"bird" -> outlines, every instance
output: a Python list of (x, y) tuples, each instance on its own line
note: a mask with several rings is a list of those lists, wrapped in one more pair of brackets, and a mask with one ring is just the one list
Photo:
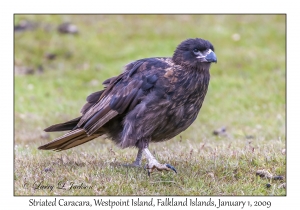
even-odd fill
[(168, 163), (162, 164), (153, 156), (149, 149), (149, 144), (169, 140), (176, 136), (188, 128), (196, 119), (204, 101), (208, 89), (210, 78), (210, 74), (209, 70), (212, 63), (217, 63), (217, 57), (214, 51), (213, 45), (207, 40), (200, 38), (190, 38), (183, 41), (176, 47), (172, 57), (153, 57), (141, 59), (131, 62), (125, 66), (123, 72), (119, 75), (108, 79), (103, 82), (104, 89), (91, 94), (86, 98), (86, 102), (81, 111), (81, 116), (66, 122), (55, 124), (45, 129), (46, 132), (68, 131), (68, 132), (50, 142), (37, 148), (41, 150), (49, 150), (60, 151), (69, 149), (85, 143), (105, 134), (109, 138), (122, 148), (135, 147), (138, 151), (135, 161), (128, 165), (137, 166), (141, 166), (143, 153), (148, 162), (145, 166), (149, 174), (156, 170), (161, 171), (173, 171), (177, 173), (176, 169)]

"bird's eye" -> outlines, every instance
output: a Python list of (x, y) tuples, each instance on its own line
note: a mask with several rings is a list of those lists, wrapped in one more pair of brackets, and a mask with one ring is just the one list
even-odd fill
[(198, 53), (199, 51), (199, 49), (195, 48), (193, 50), (194, 53)]

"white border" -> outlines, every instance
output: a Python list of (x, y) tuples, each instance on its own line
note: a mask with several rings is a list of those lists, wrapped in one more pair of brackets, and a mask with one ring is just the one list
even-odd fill
[[(247, 1), (243, 3), (240, 1), (221, 1), (217, 0), (209, 1), (169, 1), (167, 2), (154, 0), (150, 1), (106, 1), (105, 3), (100, 1), (88, 1), (74, 2), (51, 0), (53, 1), (30, 1), (11, 1), (2, 3), (0, 24), (1, 28), (1, 80), (0, 84), (1, 96), (1, 108), (3, 115), (1, 115), (1, 164), (1, 180), (0, 189), (1, 205), (6, 209), (11, 209), (15, 207), (28, 208), (28, 200), (32, 197), (13, 197), (13, 105), (13, 50), (12, 46), (13, 42), (13, 14), (16, 13), (127, 13), (234, 13), (287, 13), (287, 19), (287, 111), (287, 139), (288, 170), (287, 174), (288, 186), (286, 197), (224, 197), (228, 200), (272, 200), (272, 209), (280, 209), (298, 206), (298, 200), (299, 182), (298, 178), (299, 168), (299, 144), (300, 140), (298, 131), (299, 101), (300, 92), (299, 87), (299, 66), (298, 62), (299, 56), (299, 20), (299, 13), (295, 1), (284, 2), (280, 1)], [(95, 197), (63, 197), (69, 200), (91, 200)], [(119, 200), (121, 197), (108, 197), (112, 200)], [(206, 200), (209, 197), (201, 197)], [(214, 200), (219, 197), (213, 197)], [(39, 199), (44, 197), (36, 197)]]

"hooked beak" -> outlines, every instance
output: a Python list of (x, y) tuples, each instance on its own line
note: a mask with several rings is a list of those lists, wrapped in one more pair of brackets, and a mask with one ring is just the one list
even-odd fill
[(207, 54), (203, 56), (199, 56), (196, 58), (200, 59), (201, 62), (213, 62), (217, 63), (217, 59), (216, 55), (213, 51), (209, 49), (207, 53), (205, 53)]

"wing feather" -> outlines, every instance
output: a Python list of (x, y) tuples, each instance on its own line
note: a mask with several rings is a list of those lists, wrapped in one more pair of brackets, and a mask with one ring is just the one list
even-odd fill
[[(39, 147), (39, 149), (52, 150), (60, 151), (74, 147), (89, 141), (101, 135), (105, 132), (101, 127), (118, 115), (131, 110), (140, 102), (142, 97), (153, 87), (157, 79), (157, 76), (148, 74), (145, 61), (141, 60), (134, 62), (127, 65), (124, 72), (117, 77), (113, 77), (105, 81), (104, 80), (105, 89), (91, 94), (86, 98), (87, 102), (81, 109), (82, 116), (70, 121), (52, 126), (44, 130), (51, 131), (72, 130), (61, 137), (59, 137), (48, 143)], [(135, 74), (140, 71), (145, 71), (145, 74)], [(145, 65), (141, 64), (145, 63)]]
[(146, 82), (140, 78), (133, 78), (128, 76), (132, 76), (143, 63), (143, 61), (137, 61), (126, 66), (125, 72), (120, 75), (116, 77), (111, 78), (105, 81), (106, 89), (94, 93), (88, 96), (87, 99), (88, 103), (83, 106), (82, 111), (82, 116), (77, 125), (77, 127), (82, 127), (86, 131), (89, 136), (93, 134), (110, 120), (119, 114), (121, 114), (130, 106), (134, 106), (133, 101), (138, 102), (136, 99), (137, 94), (142, 84)]
[(79, 118), (76, 118), (72, 120), (66, 122), (53, 125), (45, 129), (43, 130), (47, 132), (61, 131), (72, 130), (77, 124), (80, 120), (81, 117), (77, 117)]

